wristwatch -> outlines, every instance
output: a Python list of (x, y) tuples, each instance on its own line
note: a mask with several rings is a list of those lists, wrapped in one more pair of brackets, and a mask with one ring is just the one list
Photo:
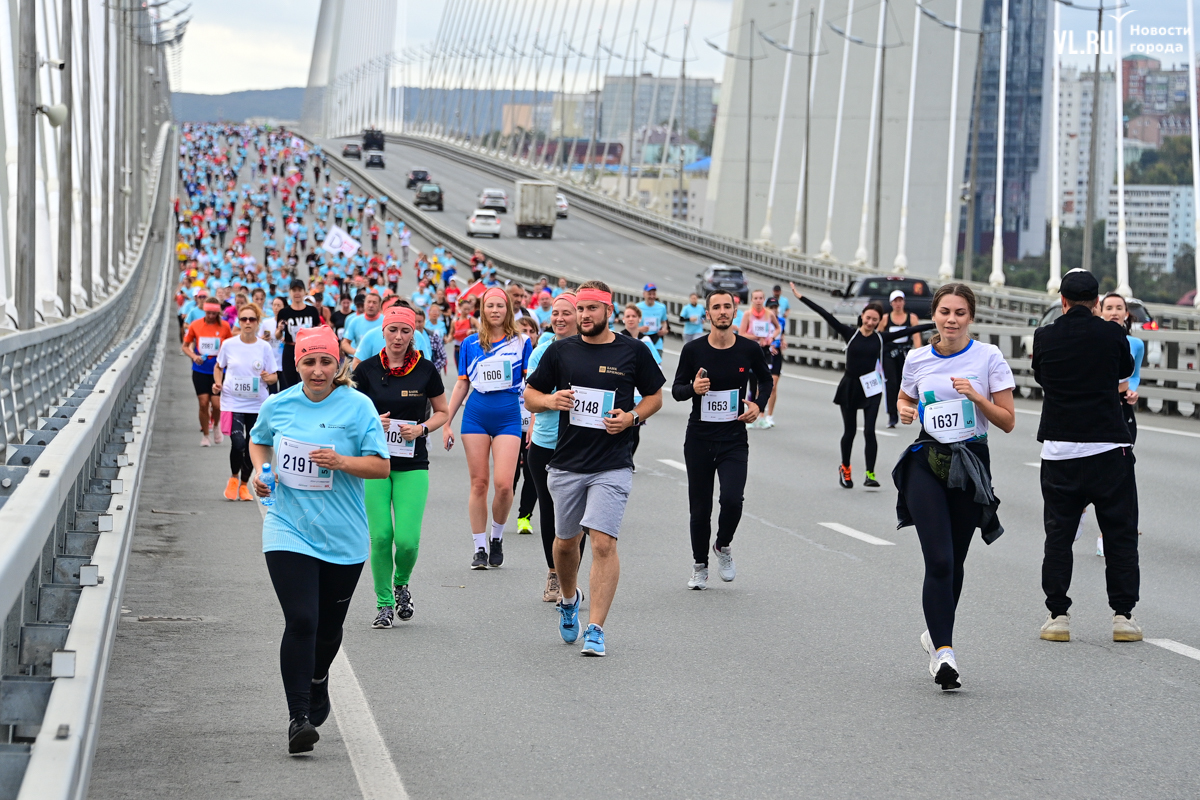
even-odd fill
[(426, 424), (422, 424), (422, 436), (426, 438), (429, 434), (429, 430)]
[(640, 414), (635, 410), (631, 412), (633, 419), (633, 426), (640, 425), (641, 421)]

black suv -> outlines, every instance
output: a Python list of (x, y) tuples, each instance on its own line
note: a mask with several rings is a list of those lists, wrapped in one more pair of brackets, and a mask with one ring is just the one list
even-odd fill
[(406, 189), (412, 189), (421, 183), (430, 181), (431, 177), (427, 169), (414, 169), (407, 174), (406, 183)]
[(367, 168), (377, 168), (382, 169), (386, 168), (385, 161), (383, 155), (377, 152), (372, 152), (367, 155), (365, 166)]
[(414, 200), (414, 205), (418, 206), (427, 205), (431, 205), (436, 206), (437, 210), (443, 211), (443, 192), (440, 186), (434, 183), (421, 183), (418, 188)]
[(385, 148), (385, 140), (383, 132), (377, 129), (365, 129), (363, 132), (363, 149), (368, 150), (383, 151)]
[(342, 153), (342, 157), (348, 159), (352, 158), (362, 160), (362, 148), (357, 144), (346, 144), (343, 148)]
[(748, 283), (742, 270), (736, 266), (721, 264), (713, 264), (703, 273), (697, 273), (698, 282), (696, 288), (696, 293), (703, 299), (716, 290), (728, 291), (738, 296), (740, 302), (744, 304), (749, 302), (749, 292)]

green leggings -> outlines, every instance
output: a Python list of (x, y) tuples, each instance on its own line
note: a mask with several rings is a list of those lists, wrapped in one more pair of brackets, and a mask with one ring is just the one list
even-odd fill
[(369, 479), (365, 481), (365, 502), (371, 542), (371, 569), (379, 607), (395, 605), (393, 586), (407, 585), (417, 559), (422, 520), (429, 487), (429, 472), (425, 469), (406, 471), (392, 471), (387, 479)]

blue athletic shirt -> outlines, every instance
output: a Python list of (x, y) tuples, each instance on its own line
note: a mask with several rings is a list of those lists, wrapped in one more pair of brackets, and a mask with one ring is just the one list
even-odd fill
[(343, 330), (343, 336), (350, 341), (353, 347), (357, 349), (365, 335), (370, 331), (376, 329), (382, 329), (383, 321), (383, 314), (378, 315), (375, 320), (368, 320), (364, 314), (357, 314), (345, 322)]
[(680, 315), (684, 322), (683, 335), (690, 335), (703, 333), (703, 322), (705, 314), (705, 309), (703, 305), (697, 304), (689, 304), (680, 309)]
[[(485, 354), (480, 344), (478, 334), (474, 333), (467, 337), (462, 344), (459, 352), (458, 375), (468, 377), (473, 389), (484, 393), (497, 392), (520, 393), (533, 349), (530, 338), (522, 334), (494, 344), (491, 350)], [(484, 369), (504, 359), (511, 361), (511, 376), (510, 385), (504, 388), (490, 389), (480, 389)]]
[[(273, 463), (272, 468), (276, 475), (275, 504), (269, 508), (263, 526), (263, 552), (288, 551), (304, 554), (333, 564), (355, 564), (364, 562), (369, 556), (370, 540), (364, 501), (364, 480), (339, 470), (332, 471), (332, 489), (325, 491), (298, 490), (285, 486), (279, 478), (279, 464)], [(321, 403), (314, 403), (304, 394), (303, 383), (268, 397), (251, 432), (251, 442), (274, 448), (276, 462), (280, 457), (280, 441), (283, 436), (305, 443), (330, 446), (343, 456), (377, 455), (386, 459), (390, 457), (379, 416), (370, 399), (348, 386), (336, 387)]]
[[(553, 450), (557, 446), (559, 413), (555, 412), (536, 413), (534, 420), (532, 434), (532, 442), (539, 446)], [(547, 334), (543, 334), (542, 339), (533, 351), (529, 361), (529, 369), (530, 375), (536, 370), (545, 352), (554, 340), (553, 335), (549, 340), (544, 339)]]
[[(382, 326), (371, 330), (364, 335), (353, 356), (360, 361), (364, 361), (374, 355), (378, 355), (385, 345), (385, 341), (383, 335)], [(428, 334), (424, 331), (418, 330), (414, 332), (414, 344), (424, 357), (432, 362), (433, 358), (432, 344)]]
[(1134, 365), (1134, 369), (1133, 373), (1128, 380), (1128, 391), (1137, 392), (1140, 385), (1140, 370), (1144, 356), (1145, 350), (1145, 344), (1141, 340), (1131, 336), (1126, 336), (1129, 342)]
[[(648, 327), (647, 334), (662, 334), (668, 317), (665, 303), (656, 301), (652, 306), (643, 301), (636, 304), (642, 313), (641, 325)], [(658, 348), (662, 347), (660, 339)]]

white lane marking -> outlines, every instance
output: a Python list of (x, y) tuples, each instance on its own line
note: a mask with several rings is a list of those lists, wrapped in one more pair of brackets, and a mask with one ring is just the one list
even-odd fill
[(1171, 434), (1193, 438), (1200, 438), (1200, 433), (1183, 431), (1172, 429), (1156, 427), (1146, 426), (1139, 423), (1137, 427), (1139, 431), (1148, 431)]
[(1040, 468), (1041, 464), (1040, 462), (1023, 462), (1025, 466)]
[(819, 525), (834, 531), (868, 543), (868, 544), (886, 546), (895, 546), (894, 542), (888, 541), (835, 522), (820, 522)]
[(407, 800), (408, 796), (357, 678), (344, 652), (340, 651), (331, 665), (329, 691), (337, 727), (344, 741), (364, 800)]
[(1145, 639), (1146, 643), (1152, 644), (1184, 656), (1200, 661), (1200, 650), (1169, 639)]
[[(876, 429), (875, 432), (877, 435), (891, 437), (895, 437), (900, 434)], [(865, 429), (861, 426), (856, 429), (861, 432)]]
[(678, 461), (670, 459), (658, 459), (659, 462), (679, 470), (686, 472), (686, 465)]
[[(796, 375), (784, 372), (782, 377), (814, 383), (833, 386), (838, 386), (840, 382), (810, 377), (806, 376)], [(680, 351), (664, 348), (664, 352), (674, 355), (679, 355)]]

